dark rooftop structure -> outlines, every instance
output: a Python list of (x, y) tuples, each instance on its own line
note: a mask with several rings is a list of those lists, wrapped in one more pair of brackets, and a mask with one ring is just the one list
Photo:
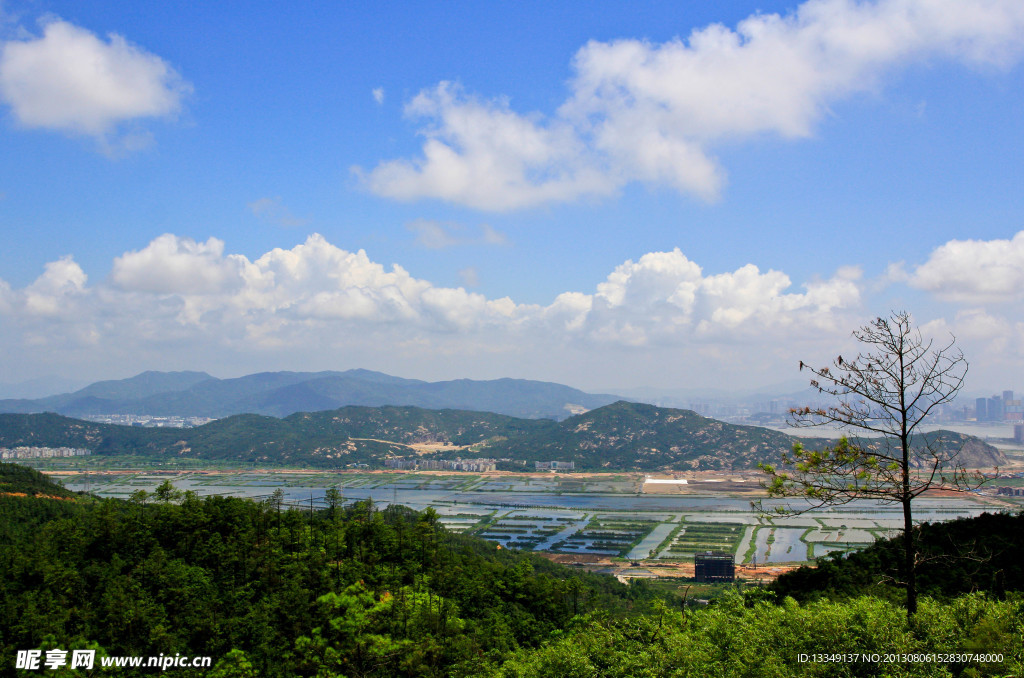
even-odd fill
[(734, 558), (730, 553), (708, 551), (695, 554), (695, 579), (700, 582), (731, 582), (735, 580), (735, 571)]

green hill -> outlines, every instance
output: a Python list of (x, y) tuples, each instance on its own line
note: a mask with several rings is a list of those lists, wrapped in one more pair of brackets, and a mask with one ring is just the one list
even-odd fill
[(663, 468), (684, 469), (729, 469), (754, 467), (758, 461), (776, 460), (782, 452), (792, 448), (794, 438), (766, 428), (734, 425), (701, 416), (691, 411), (621, 401), (578, 415), (540, 431), (534, 431), (485, 444), (478, 453), (491, 457), (508, 457), (516, 459), (574, 461), (578, 469), (604, 469), (655, 470)]
[(76, 493), (70, 491), (51, 480), (43, 474), (31, 468), (11, 463), (0, 463), (0, 495), (16, 495), (68, 498), (76, 496)]
[[(430, 509), (421, 514), (396, 506), (380, 512), (368, 503), (344, 506), (329, 498), (327, 507), (315, 512), (285, 508), (276, 500), (261, 502), (225, 497), (203, 497), (170, 491), (164, 499), (66, 501), (0, 496), (0, 654), (9, 662), (1, 674), (13, 676), (16, 652), (33, 648), (96, 651), (94, 676), (101, 673), (101, 658), (108, 656), (209, 656), (214, 666), (205, 669), (173, 668), (175, 676), (414, 676), (479, 675), (489, 662), (499, 662), (519, 648), (533, 647), (567, 629), (574, 615), (594, 611), (618, 616), (630, 610), (643, 587), (626, 587), (610, 577), (569, 570), (537, 556), (500, 549), (482, 539), (448, 532)], [(0, 470), (0, 484), (18, 482), (25, 473), (6, 464)], [(117, 676), (152, 676), (154, 669), (118, 669)]]
[(436, 411), (410, 407), (346, 407), (334, 411), (296, 414), (283, 419), (251, 414), (231, 416), (194, 428), (148, 428), (92, 423), (50, 413), (26, 415), (0, 413), (0, 447), (36, 446), (86, 448), (96, 454), (166, 456), (246, 461), (261, 463), (335, 466), (357, 463), (381, 464), (386, 457), (413, 454), (408, 445), (419, 442), (451, 442), (458, 445), (478, 443), (494, 436), (515, 435), (552, 426), (552, 421), (523, 419), (483, 412), (446, 410)]
[[(0, 447), (38, 446), (87, 448), (95, 454), (163, 456), (245, 461), (258, 463), (339, 466), (358, 463), (381, 465), (386, 457), (415, 455), (409, 444), (428, 442), (474, 447), (451, 451), (448, 456), (479, 457), (533, 461), (574, 461), (578, 470), (751, 469), (760, 461), (775, 462), (796, 440), (788, 435), (765, 428), (735, 425), (703, 417), (691, 411), (620, 401), (559, 422), (543, 419), (525, 419), (480, 411), (432, 410), (414, 407), (346, 407), (335, 410), (293, 414), (283, 419), (253, 414), (235, 415), (190, 429), (133, 427), (92, 423), (52, 414), (0, 414)], [(946, 431), (928, 435), (943, 445), (968, 451), (980, 466), (999, 465), (1002, 454), (982, 441)]]

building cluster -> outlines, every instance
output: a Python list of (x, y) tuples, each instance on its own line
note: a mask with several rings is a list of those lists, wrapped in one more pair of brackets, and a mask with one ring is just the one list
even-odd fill
[(86, 456), (90, 454), (90, 450), (80, 448), (58, 447), (60, 448), (27, 446), (20, 446), (13, 448), (0, 448), (0, 459), (29, 459), (52, 458), (82, 456)]
[(997, 487), (997, 495), (1011, 496), (1015, 496), (1020, 497), (1024, 496), (1024, 488), (1018, 487)]
[(145, 427), (180, 428), (190, 428), (203, 425), (214, 420), (207, 417), (177, 416), (162, 416), (130, 414), (91, 414), (80, 416), (85, 420), (100, 423)]
[(575, 464), (571, 461), (567, 462), (563, 461), (548, 461), (544, 462), (538, 461), (535, 464), (535, 470), (540, 471), (546, 470), (555, 471), (565, 470), (566, 471), (570, 471), (574, 470)]
[(1006, 389), (1001, 395), (996, 395), (986, 398), (977, 398), (975, 402), (975, 417), (978, 422), (1019, 422), (1024, 421), (1024, 406), (1021, 399), (1014, 399), (1014, 392)]
[(474, 459), (436, 460), (392, 458), (384, 461), (385, 468), (408, 470), (444, 470), (477, 472), (494, 471), (496, 467), (496, 461), (492, 459)]
[[(684, 407), (707, 417), (738, 424), (766, 426), (783, 426), (787, 423), (790, 409), (806, 406), (826, 406), (834, 403), (830, 401), (798, 401), (788, 396), (769, 399), (728, 402), (690, 402)], [(929, 421), (936, 424), (977, 422), (984, 423), (1007, 423), (1024, 422), (1024, 400), (1015, 397), (1013, 390), (1006, 390), (999, 394), (974, 400), (959, 400), (954, 403), (945, 403), (930, 412)], [(670, 407), (681, 407), (677, 401), (659, 402), (655, 400), (653, 404)]]

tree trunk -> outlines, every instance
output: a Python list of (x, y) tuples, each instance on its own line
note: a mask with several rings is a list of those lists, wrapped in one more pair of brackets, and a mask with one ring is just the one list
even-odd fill
[(903, 507), (905, 528), (904, 543), (905, 570), (907, 597), (906, 603), (908, 619), (912, 618), (917, 610), (916, 571), (916, 543), (912, 515), (910, 497), (905, 497), (902, 503)]

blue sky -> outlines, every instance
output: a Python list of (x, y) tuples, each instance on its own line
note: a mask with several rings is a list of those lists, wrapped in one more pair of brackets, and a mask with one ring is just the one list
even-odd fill
[(4, 1), (0, 6), (0, 223), (7, 245), (0, 255), (0, 383), (54, 374), (81, 379), (123, 377), (147, 369), (202, 369), (222, 377), (263, 370), (368, 368), (426, 379), (520, 377), (554, 380), (585, 388), (757, 387), (796, 379), (796, 360), (821, 363), (848, 344), (850, 331), (874, 316), (905, 307), (930, 336), (955, 336), (972, 364), (968, 387), (980, 391), (1017, 387), (1024, 362), (1024, 191), (1024, 10), (1017, 1), (892, 0), (875, 2), (733, 3), (306, 3), (77, 3)]

